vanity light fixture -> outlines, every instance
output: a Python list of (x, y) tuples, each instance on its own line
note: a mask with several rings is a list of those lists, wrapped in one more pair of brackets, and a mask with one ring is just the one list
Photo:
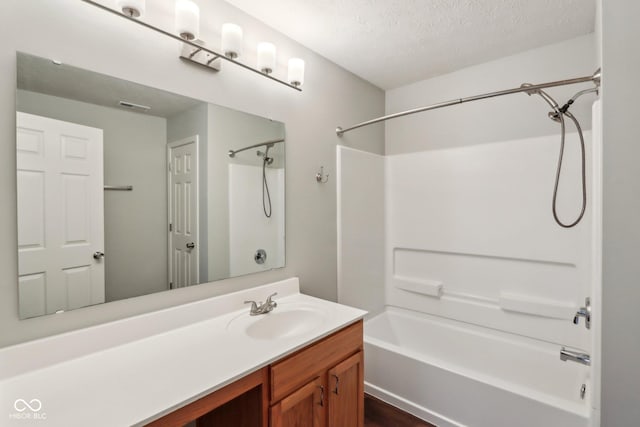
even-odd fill
[(243, 36), (243, 32), (241, 27), (232, 23), (225, 23), (222, 27), (222, 50), (225, 56), (232, 59), (235, 59), (241, 56)]
[(222, 60), (229, 62), (298, 91), (302, 91), (301, 87), (304, 80), (304, 61), (293, 57), (289, 62), (289, 80), (280, 79), (273, 76), (276, 65), (275, 46), (270, 43), (261, 43), (258, 48), (258, 64), (257, 68), (245, 64), (238, 59), (242, 52), (242, 29), (234, 24), (225, 24), (222, 31), (222, 53), (209, 47), (204, 41), (198, 39), (200, 30), (200, 13), (198, 5), (190, 0), (176, 0), (175, 7), (175, 32), (163, 29), (137, 18), (145, 12), (145, 0), (116, 0), (119, 10), (106, 6), (94, 0), (80, 0), (83, 2), (130, 21), (183, 43), (183, 47), (180, 58), (186, 61), (198, 64), (212, 71), (219, 71)]
[(304, 77), (305, 63), (303, 59), (297, 58), (291, 58), (288, 62), (288, 80), (293, 86), (298, 87), (302, 86), (304, 82)]
[(266, 42), (260, 42), (257, 47), (257, 68), (263, 73), (268, 75), (272, 73), (275, 68), (276, 60), (276, 47), (272, 43)]
[(116, 0), (117, 7), (119, 7), (123, 14), (133, 18), (137, 18), (143, 15), (145, 11), (145, 0)]
[(199, 30), (200, 14), (198, 5), (189, 0), (176, 0), (175, 7), (175, 19), (176, 31), (180, 36), (182, 38), (189, 41), (197, 39), (199, 35)]

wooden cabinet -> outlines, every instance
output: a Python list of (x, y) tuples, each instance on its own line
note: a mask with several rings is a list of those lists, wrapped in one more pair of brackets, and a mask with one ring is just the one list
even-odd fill
[(181, 427), (195, 421), (197, 427), (221, 426), (248, 427), (268, 427), (268, 421), (268, 368), (265, 367), (234, 382), (212, 393), (158, 419), (148, 424), (147, 427)]
[(324, 427), (326, 422), (326, 412), (325, 408), (326, 402), (326, 388), (321, 378), (317, 377), (275, 404), (271, 408), (271, 426), (310, 427)]
[(363, 352), (360, 351), (347, 359), (328, 371), (328, 382), (329, 386), (328, 395), (328, 422), (330, 427), (350, 427), (363, 425), (364, 410), (363, 405), (364, 401), (363, 378)]
[(318, 342), (271, 366), (271, 396), (270, 423), (271, 427), (362, 427), (364, 422), (364, 392), (362, 328), (362, 322), (358, 322)]
[(362, 427), (364, 422), (363, 328), (363, 322), (359, 321), (235, 382), (149, 424), (151, 426), (182, 426), (193, 421), (197, 427), (235, 426), (240, 427)]

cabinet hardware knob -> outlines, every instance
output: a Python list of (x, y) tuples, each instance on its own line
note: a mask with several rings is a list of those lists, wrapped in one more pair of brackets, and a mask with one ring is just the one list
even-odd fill
[(322, 386), (319, 386), (320, 390), (320, 400), (319, 404), (322, 408), (324, 405), (324, 386), (320, 385)]
[(337, 375), (333, 374), (332, 375), (335, 379), (335, 387), (333, 391), (337, 396), (339, 393), (338, 389), (339, 387), (339, 377)]

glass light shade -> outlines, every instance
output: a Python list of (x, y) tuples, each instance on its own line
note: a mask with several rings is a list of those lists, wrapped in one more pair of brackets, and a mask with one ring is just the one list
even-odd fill
[(257, 68), (261, 71), (266, 74), (272, 73), (275, 68), (276, 60), (276, 47), (272, 43), (264, 42), (259, 43), (257, 48), (258, 52), (257, 57)]
[(229, 23), (225, 23), (222, 27), (222, 50), (225, 56), (233, 59), (241, 56), (243, 36), (243, 32), (241, 27), (235, 24)]
[(183, 38), (187, 40), (193, 40), (198, 38), (199, 34), (199, 24), (200, 18), (199, 7), (194, 2), (187, 0), (177, 0), (175, 4), (175, 20), (176, 32)]
[(304, 81), (304, 77), (305, 63), (303, 59), (297, 58), (291, 58), (288, 62), (288, 81), (293, 85), (297, 87), (303, 85)]
[(121, 10), (123, 14), (132, 17), (139, 17), (144, 15), (145, 9), (145, 0), (116, 0), (117, 7)]

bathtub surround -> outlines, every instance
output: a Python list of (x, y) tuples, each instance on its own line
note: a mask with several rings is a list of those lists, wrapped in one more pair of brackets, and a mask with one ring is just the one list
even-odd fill
[[(384, 93), (380, 90), (220, 0), (200, 2), (202, 16), (207, 16), (212, 29), (220, 29), (224, 19), (240, 24), (245, 31), (245, 46), (255, 46), (261, 40), (250, 40), (254, 33), (276, 42), (283, 59), (298, 54), (306, 60), (305, 88), (301, 93), (241, 70), (216, 74), (186, 64), (178, 59), (179, 44), (77, 1), (9, 0), (0, 3), (0, 38), (2, 46), (0, 57), (0, 130), (0, 160), (0, 190), (4, 195), (0, 213), (0, 347), (7, 345), (176, 305), (296, 275), (302, 278), (303, 292), (332, 300), (336, 299), (336, 256), (335, 185), (318, 186), (313, 177), (320, 164), (333, 165), (337, 139), (333, 129), (339, 121), (357, 122), (384, 113)], [(287, 127), (287, 157), (297, 160), (288, 166), (286, 181), (287, 265), (284, 269), (92, 307), (64, 314), (23, 321), (18, 320), (16, 233), (15, 112), (16, 50), (46, 57), (53, 57), (77, 66), (284, 122)], [(381, 129), (370, 129), (349, 138), (348, 145), (379, 153), (383, 151), (383, 134)], [(145, 18), (168, 28), (173, 27), (173, 0), (153, 1), (153, 8), (147, 7)], [(217, 34), (202, 34), (205, 39), (215, 40)], [(244, 51), (246, 59), (256, 53)], [(333, 176), (335, 172), (332, 167), (325, 171)]]
[[(591, 221), (598, 218), (600, 157), (592, 155), (599, 145), (586, 131), (589, 203), (586, 218), (575, 229), (565, 230), (555, 225), (550, 209), (559, 141), (559, 126), (547, 118), (548, 105), (522, 94), (446, 108), (392, 120), (386, 124), (386, 159), (378, 164), (366, 163), (372, 155), (338, 147), (338, 168), (345, 177), (339, 189), (339, 254), (346, 253), (372, 231), (340, 205), (341, 201), (354, 199), (370, 204), (378, 198), (384, 199), (385, 312), (368, 320), (365, 327), (367, 391), (439, 426), (537, 425), (588, 426), (599, 403), (592, 385), (593, 369), (559, 360), (559, 351), (565, 346), (593, 353), (594, 333), (572, 323), (573, 316), (599, 280), (593, 277), (599, 244)], [(595, 37), (590, 35), (455, 72), (387, 92), (387, 114), (453, 98), (468, 96), (529, 82), (536, 83), (589, 74), (595, 69)], [(569, 128), (559, 200), (562, 220), (580, 209), (580, 160), (576, 134)], [(348, 282), (339, 277), (339, 299), (350, 294), (340, 286), (375, 286), (365, 275), (379, 266), (366, 263), (369, 256), (344, 265), (358, 265), (353, 270), (338, 268), (339, 274), (350, 275)], [(584, 128), (591, 128), (591, 99), (584, 97), (572, 107)], [(584, 87), (579, 86), (549, 89), (551, 96), (567, 99)], [(384, 184), (369, 189), (371, 176), (384, 176)], [(343, 204), (363, 215), (367, 208)], [(497, 366), (511, 366), (509, 373), (491, 368)], [(389, 375), (388, 365), (402, 367)], [(452, 396), (469, 403), (462, 408)], [(444, 329), (432, 329), (433, 321)], [(375, 246), (364, 245), (376, 254)], [(584, 399), (579, 397), (584, 383)]]
[(385, 157), (380, 155), (338, 146), (337, 151), (336, 184), (337, 188), (338, 250), (338, 299), (341, 303), (367, 310), (371, 315), (379, 311), (384, 307), (385, 293), (385, 210), (386, 197), (385, 178)]
[[(393, 155), (371, 164), (372, 154), (338, 147), (339, 172), (344, 175), (339, 192), (341, 200), (358, 200), (362, 205), (384, 198), (384, 253), (385, 259), (384, 312), (368, 320), (365, 327), (367, 392), (437, 425), (487, 427), (502, 425), (538, 426), (536, 424), (588, 427), (593, 393), (591, 368), (559, 360), (559, 350), (564, 346), (592, 353), (593, 332), (571, 322), (578, 307), (593, 292), (591, 278), (595, 252), (592, 223), (596, 208), (592, 201), (583, 222), (570, 231), (557, 227), (549, 210), (553, 179), (558, 141), (555, 135), (518, 140)], [(366, 274), (379, 266), (366, 264), (378, 254), (369, 243), (364, 258), (347, 263), (339, 260), (339, 272), (350, 280), (339, 277), (339, 301), (349, 301), (352, 295), (374, 290), (377, 282), (369, 279)], [(560, 216), (574, 212), (581, 202), (579, 188), (579, 152), (576, 133), (570, 133), (560, 194)], [(349, 255), (359, 242), (371, 240), (373, 232), (364, 221), (343, 211), (345, 206), (358, 212), (358, 208), (341, 203), (339, 231), (339, 253)], [(601, 165), (591, 163), (598, 142), (591, 142), (591, 132), (584, 132), (588, 145), (588, 193), (598, 201), (597, 173)], [(369, 188), (372, 176), (384, 176), (384, 182), (374, 191)], [(368, 301), (355, 298), (353, 304), (357, 306)], [(583, 383), (586, 391), (584, 400), (579, 396)], [(495, 410), (506, 406), (512, 411)], [(470, 402), (462, 407), (457, 402)]]

